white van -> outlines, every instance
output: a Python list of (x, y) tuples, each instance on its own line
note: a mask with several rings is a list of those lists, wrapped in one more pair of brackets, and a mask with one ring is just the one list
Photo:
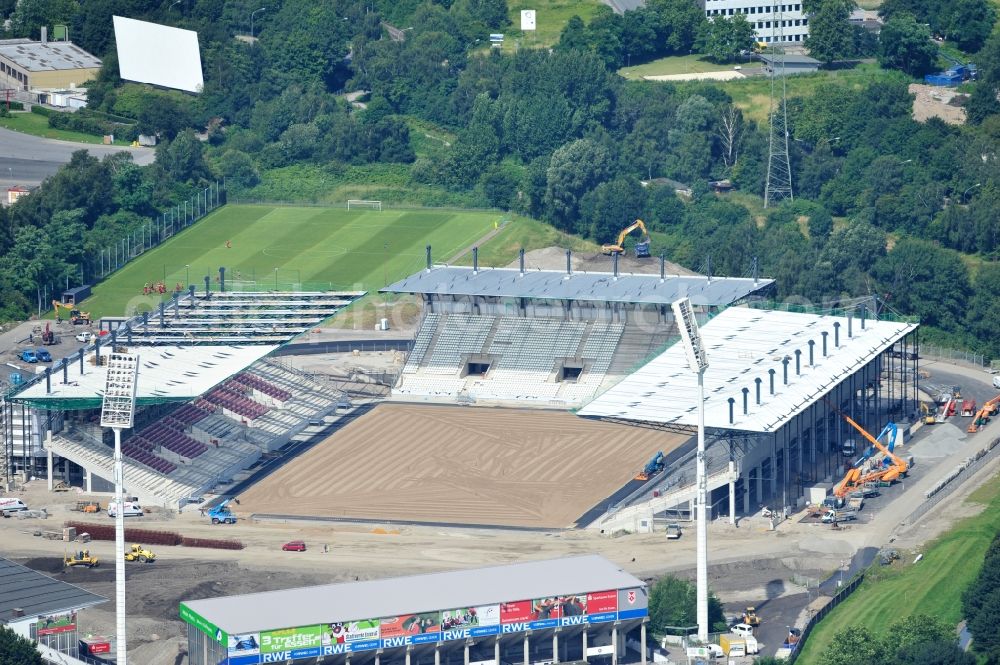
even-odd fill
[(754, 636), (754, 627), (745, 623), (738, 623), (730, 628), (730, 633), (743, 638)]
[[(143, 517), (144, 513), (143, 510), (138, 502), (126, 501), (124, 503), (123, 517), (135, 516)], [(108, 503), (107, 511), (108, 517), (116, 517), (117, 509), (117, 502), (112, 501)]]
[(28, 506), (20, 499), (16, 498), (0, 498), (0, 511), (5, 512), (11, 512), (28, 510)]
[(992, 380), (992, 384), (994, 388), (1000, 388), (1000, 375), (995, 375)]

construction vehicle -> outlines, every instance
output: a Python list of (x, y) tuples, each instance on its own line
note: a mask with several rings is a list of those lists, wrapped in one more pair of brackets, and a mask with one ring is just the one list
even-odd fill
[(761, 619), (757, 613), (754, 606), (747, 606), (743, 612), (741, 622), (752, 627), (757, 627), (761, 624)]
[(52, 305), (57, 318), (57, 322), (61, 322), (60, 310), (64, 310), (67, 312), (69, 321), (74, 325), (91, 325), (90, 312), (83, 312), (71, 305), (65, 304), (57, 300), (52, 300)]
[(977, 412), (975, 400), (967, 399), (962, 402), (961, 411), (961, 417), (971, 417), (975, 416)]
[[(908, 463), (893, 453), (897, 429), (894, 423), (887, 424), (878, 437), (874, 437), (847, 415), (834, 408), (842, 418), (868, 440), (872, 445), (852, 466), (841, 481), (834, 488), (834, 495), (843, 498), (869, 484), (881, 482), (889, 483), (905, 475), (908, 470)], [(885, 446), (878, 439), (889, 434), (889, 447)], [(875, 450), (881, 453), (881, 457), (875, 458)]]
[(216, 507), (209, 510), (207, 514), (210, 519), (212, 524), (237, 524), (237, 518), (228, 507), (231, 499), (228, 499)]
[(682, 536), (682, 531), (680, 525), (676, 523), (669, 523), (666, 528), (666, 539), (678, 539)]
[(937, 424), (938, 420), (938, 416), (936, 410), (932, 410), (926, 403), (921, 402), (920, 404), (922, 416), (922, 420), (925, 425)]
[(821, 521), (827, 524), (835, 524), (839, 522), (852, 521), (857, 520), (858, 516), (856, 511), (849, 509), (841, 509), (837, 510), (829, 510), (822, 516)]
[(133, 543), (128, 551), (127, 549), (124, 555), (125, 561), (137, 561), (143, 563), (153, 562), (157, 556), (150, 550), (144, 548), (140, 545)]
[(662, 451), (658, 451), (645, 466), (643, 470), (635, 476), (635, 480), (645, 481), (649, 479), (650, 477), (663, 470), (664, 466), (664, 454)]
[(47, 322), (44, 330), (41, 334), (43, 345), (47, 346), (52, 345), (56, 343), (54, 332), (52, 331), (49, 323)]
[(89, 513), (99, 513), (101, 509), (100, 503), (96, 501), (78, 501), (75, 506), (74, 510), (78, 512)]
[(967, 433), (974, 433), (978, 432), (980, 428), (984, 426), (988, 423), (992, 416), (996, 415), (1000, 408), (1000, 394), (992, 399), (984, 403), (967, 428)]
[(606, 244), (602, 246), (602, 253), (606, 255), (621, 254), (625, 254), (624, 244), (626, 237), (632, 232), (638, 229), (642, 231), (642, 239), (635, 246), (635, 254), (637, 258), (648, 258), (650, 255), (650, 238), (644, 222), (638, 218), (636, 221), (621, 231), (618, 236), (615, 244)]
[(82, 551), (77, 551), (69, 555), (64, 556), (64, 565), (68, 567), (83, 566), (89, 568), (97, 567), (99, 564), (99, 559), (89, 553), (89, 549)]

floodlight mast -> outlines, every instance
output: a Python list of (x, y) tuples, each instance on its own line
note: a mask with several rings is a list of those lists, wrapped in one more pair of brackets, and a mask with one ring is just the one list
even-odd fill
[(111, 428), (114, 434), (114, 472), (116, 511), (115, 518), (115, 548), (116, 564), (115, 568), (116, 608), (116, 661), (118, 665), (126, 665), (127, 654), (126, 649), (125, 576), (124, 512), (123, 465), (121, 447), (121, 429), (132, 428), (135, 408), (136, 384), (139, 358), (137, 354), (112, 352), (107, 359), (107, 374), (101, 414), (101, 426)]
[(697, 374), (698, 386), (698, 417), (697, 440), (696, 483), (697, 496), (696, 501), (696, 571), (698, 640), (704, 643), (708, 642), (708, 589), (707, 566), (707, 504), (708, 498), (705, 453), (705, 423), (704, 374), (708, 366), (707, 358), (696, 319), (689, 298), (684, 298), (673, 303), (672, 307), (690, 369)]

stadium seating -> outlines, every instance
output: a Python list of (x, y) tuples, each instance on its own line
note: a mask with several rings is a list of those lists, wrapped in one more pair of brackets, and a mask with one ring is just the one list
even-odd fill
[(496, 321), (496, 316), (459, 315), (444, 316), (444, 324), (435, 343), (425, 371), (429, 373), (452, 374), (460, 370), (463, 354), (472, 354), (481, 353), (484, 345)]
[(439, 319), (439, 315), (434, 313), (429, 313), (425, 317), (415, 339), (414, 344), (403, 369), (403, 373), (409, 374), (417, 372), (419, 366), (423, 360), (426, 352), (436, 331)]
[(293, 397), (291, 393), (277, 386), (254, 374), (244, 372), (235, 377), (232, 382), (258, 391), (273, 398), (279, 402), (284, 402), (289, 400)]

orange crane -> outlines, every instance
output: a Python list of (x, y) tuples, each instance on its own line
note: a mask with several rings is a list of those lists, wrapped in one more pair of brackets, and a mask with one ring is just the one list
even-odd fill
[(989, 422), (991, 416), (995, 415), (1000, 409), (1000, 394), (992, 399), (984, 403), (967, 428), (967, 433), (972, 434), (978, 432), (980, 428)]
[(899, 457), (891, 450), (885, 446), (847, 415), (835, 409), (847, 423), (853, 427), (863, 436), (891, 462), (890, 466), (865, 473), (860, 466), (855, 467), (850, 469), (840, 483), (835, 486), (834, 491), (835, 496), (842, 498), (848, 495), (852, 491), (870, 482), (890, 482), (904, 476), (908, 470), (908, 465), (906, 461)]

